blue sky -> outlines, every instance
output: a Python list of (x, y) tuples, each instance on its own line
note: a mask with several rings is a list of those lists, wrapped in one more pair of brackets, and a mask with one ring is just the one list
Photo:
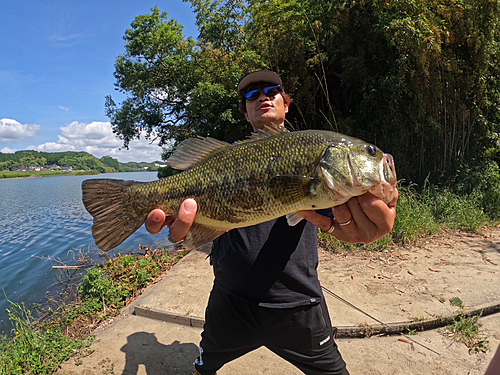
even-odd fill
[(155, 5), (184, 26), (184, 35), (196, 38), (198, 34), (190, 4), (177, 0), (150, 1), (146, 0), (15, 0), (4, 2), (0, 8), (0, 152), (11, 152), (27, 149), (43, 151), (87, 151), (98, 157), (109, 155), (122, 162), (160, 160), (161, 148), (144, 140), (131, 142), (129, 150), (120, 150), (121, 142), (112, 134), (108, 118), (104, 114), (104, 97), (110, 94), (117, 100), (121, 101), (114, 88), (114, 62), (117, 56), (123, 52), (123, 34), (137, 15), (149, 13)]

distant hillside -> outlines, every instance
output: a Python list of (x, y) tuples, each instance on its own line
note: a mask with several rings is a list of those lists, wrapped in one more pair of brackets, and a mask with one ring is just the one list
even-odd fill
[(154, 162), (150, 163), (144, 162), (135, 162), (121, 163), (117, 160), (109, 156), (105, 156), (100, 159), (86, 152), (74, 152), (70, 151), (62, 152), (42, 152), (31, 150), (19, 151), (12, 154), (4, 153), (0, 153), (0, 171), (8, 171), (23, 170), (37, 168), (41, 168), (49, 170), (56, 169), (65, 169), (70, 168), (74, 170), (94, 170), (103, 173), (140, 171), (149, 170), (154, 171), (158, 170), (157, 164), (162, 164), (162, 162)]

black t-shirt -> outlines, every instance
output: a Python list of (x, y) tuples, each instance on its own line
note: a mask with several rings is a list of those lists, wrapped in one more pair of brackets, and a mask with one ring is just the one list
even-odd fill
[(292, 227), (288, 225), (285, 216), (274, 220), (249, 227), (233, 229), (215, 240), (212, 251), (212, 259), (216, 283), (228, 291), (251, 303), (266, 307), (286, 308), (319, 303), (323, 297), (317, 273), (318, 260), (317, 241), (317, 227), (305, 220)]

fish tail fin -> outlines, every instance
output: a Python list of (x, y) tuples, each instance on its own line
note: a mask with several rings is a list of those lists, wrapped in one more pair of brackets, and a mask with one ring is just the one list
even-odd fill
[(132, 205), (130, 198), (130, 187), (139, 183), (134, 181), (130, 181), (106, 179), (89, 179), (82, 182), (82, 198), (84, 205), (87, 210), (94, 218), (92, 232), (94, 238), (97, 246), (104, 251), (108, 251), (118, 246), (141, 226), (145, 220), (149, 211), (141, 212), (137, 212), (137, 208)]

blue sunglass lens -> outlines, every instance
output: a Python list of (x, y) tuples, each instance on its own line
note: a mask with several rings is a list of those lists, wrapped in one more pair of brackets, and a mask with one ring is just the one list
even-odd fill
[(268, 87), (263, 90), (265, 95), (271, 96), (275, 96), (279, 91), (279, 86), (271, 86), (273, 87)]
[(280, 90), (279, 86), (269, 86), (271, 87), (267, 87), (259, 89), (251, 90), (244, 94), (245, 98), (248, 100), (253, 100), (257, 99), (260, 95), (261, 90), (267, 96), (273, 96), (277, 95)]
[(252, 90), (250, 91), (249, 91), (244, 94), (246, 99), (249, 100), (253, 100), (257, 98), (260, 94), (260, 90)]

